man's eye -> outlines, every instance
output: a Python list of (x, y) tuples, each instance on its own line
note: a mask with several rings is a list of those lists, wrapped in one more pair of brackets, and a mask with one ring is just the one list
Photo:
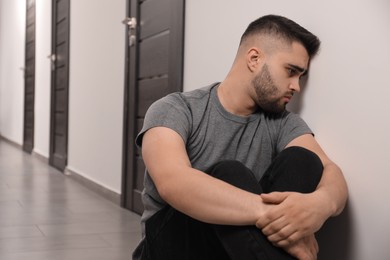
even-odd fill
[(295, 75), (296, 74), (296, 70), (295, 70), (291, 68), (287, 68), (288, 75), (291, 76)]

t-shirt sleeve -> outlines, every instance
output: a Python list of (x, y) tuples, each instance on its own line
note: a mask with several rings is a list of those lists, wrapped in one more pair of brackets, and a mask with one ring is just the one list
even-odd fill
[(176, 131), (183, 139), (185, 143), (190, 132), (191, 122), (191, 114), (189, 108), (179, 94), (171, 94), (153, 103), (149, 108), (146, 113), (144, 120), (143, 126), (141, 130), (138, 134), (135, 141), (137, 146), (142, 147), (142, 139), (145, 132), (154, 127), (166, 127)]
[(310, 129), (306, 123), (299, 115), (292, 113), (288, 112), (282, 117), (281, 122), (280, 129), (277, 141), (277, 151), (278, 153), (282, 151), (286, 146), (289, 143), (294, 139), (302, 135), (307, 134), (313, 134), (312, 130)]

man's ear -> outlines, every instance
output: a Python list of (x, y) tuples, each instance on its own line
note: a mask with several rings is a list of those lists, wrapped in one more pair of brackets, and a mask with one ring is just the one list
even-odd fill
[(264, 56), (263, 52), (258, 48), (254, 47), (253, 47), (249, 49), (247, 53), (247, 65), (249, 70), (253, 72), (254, 71), (259, 67), (257, 66), (261, 66)]

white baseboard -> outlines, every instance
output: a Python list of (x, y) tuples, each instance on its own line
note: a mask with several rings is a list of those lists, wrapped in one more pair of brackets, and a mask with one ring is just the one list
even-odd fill
[(87, 178), (76, 172), (72, 168), (72, 170), (67, 167), (66, 168), (63, 174), (65, 174), (87, 188), (97, 193), (103, 197), (118, 205), (121, 205), (121, 195), (97, 183)]
[(1, 135), (0, 136), (0, 140), (4, 141), (13, 146), (18, 148), (23, 149), (23, 145), (13, 141)]

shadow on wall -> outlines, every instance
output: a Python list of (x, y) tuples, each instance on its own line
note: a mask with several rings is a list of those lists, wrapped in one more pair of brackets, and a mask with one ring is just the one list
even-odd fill
[[(353, 258), (352, 252), (354, 252), (353, 245), (354, 236), (353, 231), (353, 220), (351, 212), (351, 205), (349, 202), (342, 213), (337, 217), (328, 219), (328, 220), (316, 235), (320, 248), (318, 260), (354, 260)], [(303, 101), (306, 88), (307, 88), (308, 76), (302, 78), (300, 82), (301, 92), (294, 97), (288, 105), (288, 110), (295, 113), (300, 114), (304, 106), (304, 102)]]
[(310, 75), (305, 75), (307, 76), (302, 77), (299, 83), (300, 83), (300, 93), (295, 93), (293, 98), (287, 107), (287, 110), (292, 112), (298, 114), (302, 111), (304, 105), (303, 101), (304, 93), (306, 89), (309, 76)]
[(348, 203), (346, 207), (342, 213), (337, 217), (328, 219), (328, 220), (316, 235), (320, 248), (318, 258), (318, 260), (353, 260), (354, 257), (350, 254), (354, 251), (353, 246), (354, 235), (353, 232), (353, 220), (351, 212), (351, 205)]

